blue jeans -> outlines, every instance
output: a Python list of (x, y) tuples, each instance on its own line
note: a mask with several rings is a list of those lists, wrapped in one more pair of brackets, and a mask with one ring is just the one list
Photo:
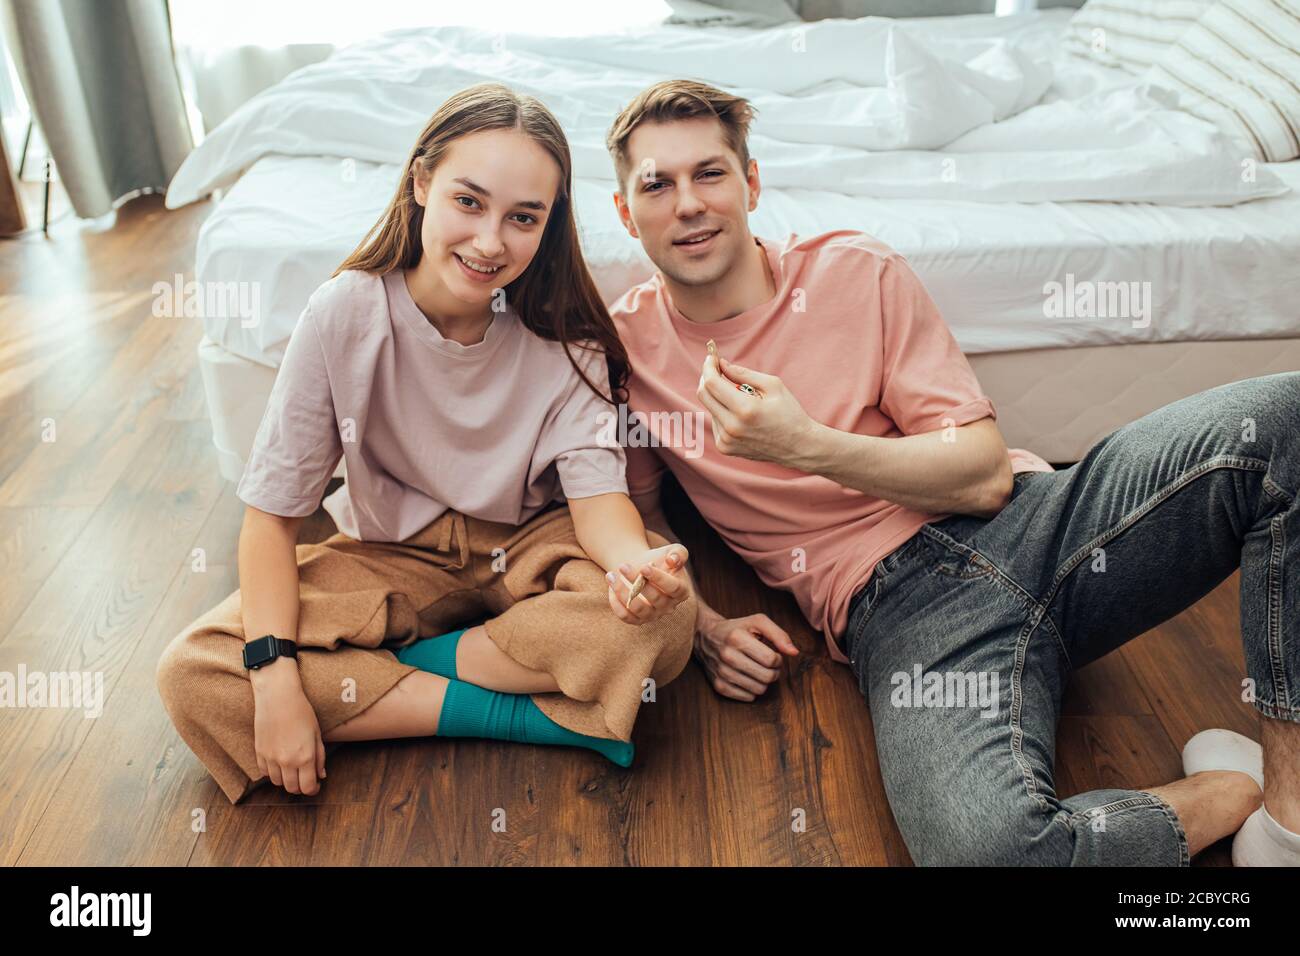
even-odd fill
[(1190, 859), (1185, 833), (1172, 807), (1153, 794), (1132, 790), (1099, 790), (1060, 799), (1053, 785), (1054, 743), (1062, 695), (1070, 673), (1192, 605), (1241, 567), (1241, 632), (1254, 707), (1267, 717), (1300, 721), (1300, 374), (1292, 371), (1219, 386), (1167, 405), (1109, 434), (1068, 470), (1016, 474), (1012, 501), (992, 519), (958, 515), (927, 524), (883, 560), (853, 599), (843, 644), (871, 712), (884, 784), (896, 821), (914, 860), (920, 865), (1186, 865)]

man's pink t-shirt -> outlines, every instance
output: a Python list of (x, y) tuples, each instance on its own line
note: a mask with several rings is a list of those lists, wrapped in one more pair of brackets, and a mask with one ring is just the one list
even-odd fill
[[(915, 534), (922, 525), (948, 516), (918, 512), (785, 466), (722, 455), (714, 444), (708, 417), (696, 395), (707, 339), (714, 338), (724, 359), (780, 377), (812, 419), (844, 432), (883, 437), (900, 437), (996, 417), (996, 411), (924, 287), (901, 255), (861, 232), (837, 231), (804, 239), (791, 235), (783, 245), (756, 238), (768, 258), (778, 291), (773, 299), (731, 318), (711, 323), (692, 322), (675, 309), (660, 272), (621, 296), (610, 309), (630, 356), (629, 409), (646, 427), (628, 430), (627, 479), (632, 496), (655, 489), (665, 466), (671, 470), (704, 518), (768, 585), (792, 592), (809, 623), (823, 630), (833, 659), (848, 662), (834, 640), (846, 630), (850, 598), (869, 578), (877, 562)], [(1013, 472), (1053, 470), (1041, 457), (1020, 448), (1008, 450)]]
[[(323, 502), (341, 532), (359, 540), (401, 542), (450, 509), (481, 520), (520, 525), (555, 500), (626, 491), (623, 450), (602, 438), (602, 419), (612, 407), (592, 392), (573, 369), (560, 343), (542, 339), (526, 329), (512, 308), (494, 314), (482, 341), (466, 346), (443, 337), (414, 303), (401, 269), (381, 276), (348, 269), (320, 286), (310, 298), (292, 334), (237, 491), (242, 502), (286, 518), (312, 514), (340, 458), (345, 459), (346, 483)], [(609, 389), (605, 355), (572, 345), (570, 350), (590, 380), (601, 390)]]

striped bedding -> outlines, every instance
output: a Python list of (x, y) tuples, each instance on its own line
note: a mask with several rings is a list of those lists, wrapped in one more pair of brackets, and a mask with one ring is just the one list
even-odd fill
[(1135, 74), (1145, 72), (1176, 42), (1188, 31), (1213, 4), (1210, 0), (1090, 0), (1071, 20), (1064, 41), (1066, 49), (1072, 53), (1090, 58), (1109, 66), (1122, 68)]
[(1177, 93), (1180, 108), (1211, 123), (1241, 143), (1247, 157), (1264, 162), (1283, 162), (1300, 157), (1300, 0), (1090, 0), (1069, 22), (1063, 45), (1070, 53), (1127, 71)]
[(1300, 0), (1222, 0), (1206, 12), (1153, 66), (1150, 77), (1157, 82), (1179, 92), (1179, 107), (1215, 124), (1247, 145), (1255, 159), (1267, 162), (1282, 162), (1300, 157)]

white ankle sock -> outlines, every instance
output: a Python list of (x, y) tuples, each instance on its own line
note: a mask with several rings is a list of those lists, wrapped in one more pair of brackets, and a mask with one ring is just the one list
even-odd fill
[(1195, 773), (1212, 770), (1228, 770), (1248, 773), (1263, 790), (1263, 756), (1260, 744), (1242, 735), (1226, 729), (1209, 729), (1196, 734), (1186, 743), (1182, 754), (1184, 774), (1189, 776)]
[(1232, 849), (1233, 866), (1300, 866), (1300, 835), (1283, 827), (1261, 805), (1245, 822), (1234, 838)]

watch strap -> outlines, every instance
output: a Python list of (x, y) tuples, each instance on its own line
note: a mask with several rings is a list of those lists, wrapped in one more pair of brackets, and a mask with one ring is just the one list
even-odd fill
[(243, 650), (243, 658), (246, 669), (256, 669), (271, 663), (281, 657), (296, 657), (296, 644), (293, 640), (283, 639), (269, 634), (250, 642), (246, 643)]

